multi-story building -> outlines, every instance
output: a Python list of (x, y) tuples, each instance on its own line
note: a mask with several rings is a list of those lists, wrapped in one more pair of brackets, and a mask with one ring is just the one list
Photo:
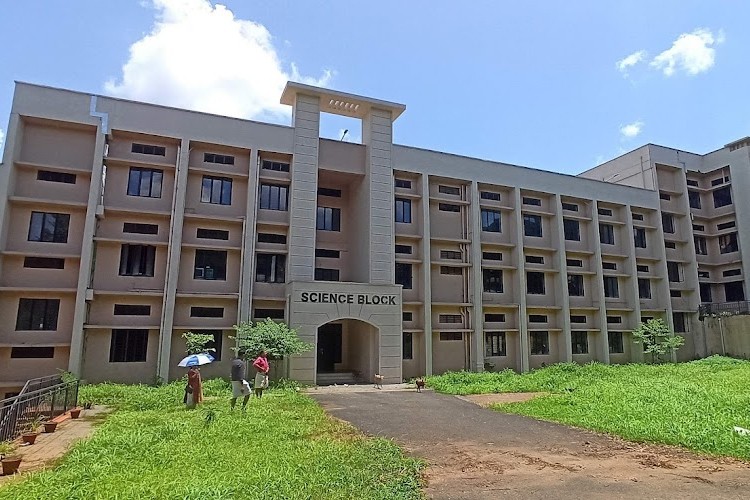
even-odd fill
[[(218, 361), (203, 368), (205, 376), (227, 375), (235, 323), (268, 318), (288, 321), (316, 349), (287, 361), (285, 375), (311, 384), (334, 380), (330, 373), (348, 373), (368, 381), (378, 372), (389, 382), (450, 370), (514, 369), (521, 371), (560, 361), (619, 363), (642, 359), (642, 349), (631, 342), (629, 332), (647, 317), (663, 317), (688, 339), (681, 358), (705, 355), (696, 339), (698, 302), (743, 299), (747, 284), (740, 248), (747, 247), (750, 200), (738, 200), (730, 187), (746, 181), (749, 174), (747, 139), (705, 156), (648, 145), (576, 177), (393, 144), (392, 124), (405, 109), (403, 105), (289, 82), (280, 101), (293, 107), (292, 126), (281, 126), (20, 83), (16, 85), (0, 179), (0, 312), (0, 390), (13, 393), (26, 379), (67, 368), (90, 381), (150, 382), (181, 377), (177, 362), (184, 354), (184, 331), (212, 333)], [(321, 112), (362, 119), (361, 145), (318, 137)]]

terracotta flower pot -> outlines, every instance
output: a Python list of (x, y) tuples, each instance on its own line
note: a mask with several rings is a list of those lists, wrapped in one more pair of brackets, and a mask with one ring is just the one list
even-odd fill
[(55, 430), (57, 426), (57, 422), (44, 422), (45, 433), (53, 433)]
[(31, 433), (27, 434), (22, 434), (22, 439), (23, 443), (31, 445), (34, 444), (35, 441), (38, 435), (37, 433)]
[(2, 465), (2, 469), (3, 475), (11, 475), (16, 473), (22, 461), (22, 457), (7, 457), (1, 460)]
[(78, 408), (70, 410), (70, 414), (72, 419), (75, 419), (79, 418), (81, 412), (81, 408)]

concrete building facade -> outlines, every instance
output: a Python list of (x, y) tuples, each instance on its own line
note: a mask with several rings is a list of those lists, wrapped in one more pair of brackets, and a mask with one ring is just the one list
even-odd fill
[[(179, 378), (185, 330), (214, 334), (218, 360), (204, 368), (204, 376), (227, 376), (234, 324), (249, 320), (285, 320), (316, 348), (287, 362), (285, 375), (309, 384), (336, 381), (340, 373), (366, 382), (381, 373), (387, 382), (450, 370), (512, 369), (522, 371), (561, 361), (618, 363), (641, 360), (643, 350), (631, 343), (630, 332), (646, 317), (662, 317), (688, 340), (679, 357), (686, 359), (705, 355), (705, 342), (699, 338), (697, 309), (700, 302), (743, 300), (748, 285), (741, 248), (748, 248), (750, 201), (735, 198), (731, 187), (749, 179), (748, 139), (704, 156), (648, 145), (576, 177), (393, 144), (393, 123), (406, 108), (400, 104), (289, 82), (280, 100), (293, 108), (292, 126), (272, 125), (22, 83), (16, 85), (0, 179), (0, 309), (6, 321), (0, 325), (0, 392), (13, 392), (28, 378), (67, 369), (90, 381), (151, 382)], [(332, 113), (362, 120), (362, 144), (320, 138), (320, 113)]]

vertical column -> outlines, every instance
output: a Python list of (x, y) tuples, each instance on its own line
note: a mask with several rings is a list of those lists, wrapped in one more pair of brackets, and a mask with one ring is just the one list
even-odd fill
[(312, 281), (314, 277), (317, 198), (317, 178), (319, 139), (320, 105), (319, 97), (297, 94), (295, 100), (293, 113), (294, 135), (292, 175), (290, 198), (290, 209), (288, 281)]
[(423, 308), (423, 314), (425, 353), (425, 369), (426, 375), (432, 375), (433, 371), (433, 347), (431, 297), (431, 252), (429, 187), (429, 177), (425, 172), (421, 177), (422, 190), (421, 188), (422, 222), (423, 231), (422, 238), (422, 266)]
[[(682, 194), (680, 198), (682, 212), (686, 214), (679, 222), (682, 227), (678, 234), (688, 235), (685, 248), (687, 255), (683, 252), (684, 260), (689, 261), (683, 264), (683, 270), (686, 284), (689, 289), (682, 291), (688, 293), (690, 298), (687, 308), (693, 312), (686, 318), (688, 322), (688, 332), (693, 336), (693, 352), (689, 354), (691, 358), (695, 355), (706, 356), (702, 348), (699, 350), (698, 334), (700, 330), (701, 323), (698, 318), (697, 312), (700, 305), (700, 286), (697, 272), (698, 268), (697, 256), (692, 230), (692, 214), (687, 189), (686, 168), (682, 167), (679, 173), (679, 183)], [(738, 209), (735, 205), (735, 216), (737, 220), (737, 227), (749, 227), (741, 225), (741, 220), (737, 217)], [(746, 270), (743, 275), (746, 282), (750, 277)], [(730, 165), (731, 178), (734, 183), (734, 172)], [(737, 199), (735, 191), (734, 203), (742, 203)], [(741, 234), (745, 231), (738, 231), (738, 239), (741, 239)], [(671, 310), (668, 317), (673, 320)], [(676, 361), (676, 353), (674, 353), (673, 361)], [(736, 184), (744, 186), (749, 184)], [(702, 341), (699, 345), (705, 345)], [(743, 265), (744, 270), (748, 268)]]
[(561, 350), (560, 361), (568, 362), (572, 362), (572, 345), (570, 315), (570, 303), (568, 290), (567, 265), (567, 261), (565, 241), (564, 224), (562, 214), (562, 204), (560, 194), (555, 194), (555, 214), (554, 219), (556, 223), (556, 231), (558, 236), (558, 240), (555, 245), (559, 249), (557, 253), (557, 266), (560, 271), (560, 285), (556, 287), (557, 301), (561, 306), (562, 322), (561, 340), (563, 344), (558, 348)]
[[(633, 328), (640, 324), (641, 313), (639, 291), (637, 275), (636, 253), (634, 237), (634, 229), (631, 206), (626, 204), (626, 237), (630, 241), (626, 248), (628, 257), (624, 262), (628, 265), (625, 271), (630, 275), (629, 279), (631, 283), (628, 292), (633, 299), (633, 313), (634, 317)], [(632, 343), (632, 333), (631, 335), (631, 360), (637, 362), (643, 362), (643, 350), (641, 345)]]
[[(659, 276), (658, 281), (659, 285), (657, 295), (664, 298), (665, 310), (665, 322), (671, 331), (674, 332), (672, 301), (670, 291), (670, 284), (668, 276), (667, 257), (663, 228), (660, 207), (656, 214), (657, 220), (655, 225), (657, 229), (656, 232), (656, 242), (654, 242), (659, 252), (659, 260), (655, 266), (658, 271)], [(696, 288), (698, 287), (697, 280), (697, 262), (695, 265)], [(693, 241), (690, 245), (694, 245)]]
[(258, 178), (259, 173), (258, 162), (258, 149), (252, 149), (250, 156), (250, 160), (247, 193), (247, 201), (242, 248), (241, 286), (239, 299), (238, 322), (248, 321), (251, 317), (252, 288), (254, 280), (254, 275), (253, 271), (255, 255), (257, 208)]
[[(84, 340), (84, 323), (86, 319), (87, 309), (86, 296), (91, 280), (93, 261), (94, 239), (96, 227), (96, 211), (101, 195), (103, 175), (103, 161), (106, 132), (100, 123), (97, 128), (92, 168), (84, 227), (79, 272), (77, 285), (72, 328), (68, 370), (77, 375), (81, 375)], [(5, 168), (9, 169), (10, 165)]]
[(479, 372), (484, 371), (484, 339), (483, 288), (481, 234), (481, 216), (480, 199), (477, 181), (471, 181), (470, 202), (469, 208), (471, 212), (469, 237), (470, 242), (473, 283), (473, 312), (474, 316), (473, 331), (473, 342), (471, 348), (471, 370)]
[[(11, 186), (15, 184), (15, 167), (14, 162), (19, 153), (21, 143), (20, 139), (22, 135), (23, 125), (17, 113), (11, 113), (7, 133), (3, 158), (0, 158), (5, 168), (0, 168), (0, 249), (5, 249), (9, 225), (9, 204), (8, 200), (11, 190)], [(0, 259), (0, 273), (2, 273), (2, 259)]]
[(394, 189), (391, 154), (392, 150), (392, 116), (391, 111), (372, 108), (363, 121), (363, 141), (367, 148), (367, 177), (364, 181), (369, 183), (370, 204), (369, 209), (369, 284), (393, 284), (395, 279), (394, 227)]
[(516, 244), (513, 254), (513, 259), (516, 263), (517, 270), (517, 280), (515, 284), (518, 291), (518, 297), (519, 301), (518, 308), (519, 348), (519, 363), (518, 367), (521, 372), (525, 372), (529, 371), (529, 357), (530, 353), (527, 311), (525, 262), (523, 249), (524, 237), (524, 229), (520, 189), (516, 187), (513, 192), (514, 196), (514, 212), (516, 219), (515, 223), (516, 233), (515, 238)]
[(163, 382), (167, 382), (169, 377), (170, 361), (177, 285), (179, 276), (185, 202), (187, 189), (190, 144), (188, 139), (183, 138), (178, 153), (175, 178), (168, 250), (165, 288), (163, 298), (157, 365), (157, 379)]
[(592, 263), (596, 274), (595, 280), (597, 284), (599, 309), (598, 313), (598, 317), (600, 340), (597, 344), (598, 349), (597, 358), (604, 363), (609, 364), (610, 360), (609, 355), (608, 332), (606, 317), (606, 308), (603, 277), (601, 243), (599, 227), (598, 210), (598, 203), (595, 199), (592, 203), (592, 228), (594, 247), (594, 262)]

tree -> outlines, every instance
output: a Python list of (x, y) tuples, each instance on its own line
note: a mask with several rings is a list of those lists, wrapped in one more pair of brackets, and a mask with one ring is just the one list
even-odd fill
[(186, 353), (189, 355), (204, 353), (211, 351), (215, 352), (215, 348), (206, 348), (206, 345), (214, 340), (213, 335), (207, 334), (201, 334), (190, 332), (185, 332), (181, 337), (185, 339), (186, 347)]
[(644, 353), (651, 353), (653, 363), (661, 363), (669, 359), (668, 354), (670, 355), (683, 345), (684, 341), (683, 337), (673, 334), (666, 323), (661, 319), (651, 319), (646, 322), (639, 325), (632, 333), (634, 343), (644, 345)]
[(281, 359), (287, 356), (297, 354), (311, 350), (314, 346), (301, 340), (295, 330), (291, 329), (284, 323), (274, 321), (269, 318), (262, 322), (258, 322), (254, 325), (250, 322), (245, 322), (235, 326), (237, 345), (234, 349), (240, 352), (247, 352), (251, 357), (256, 355), (265, 350), (271, 359)]

